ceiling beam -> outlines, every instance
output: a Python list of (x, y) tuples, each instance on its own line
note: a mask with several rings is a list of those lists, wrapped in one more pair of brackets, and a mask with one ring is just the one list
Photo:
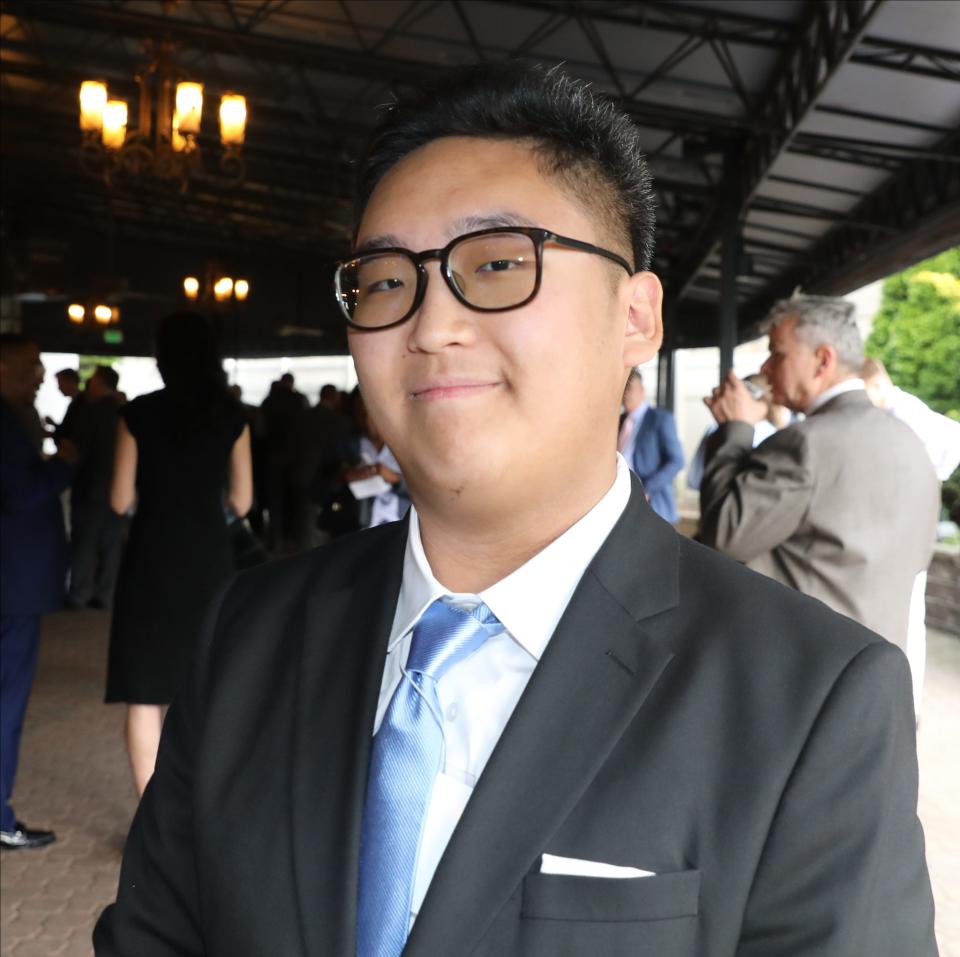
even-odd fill
[[(855, 50), (883, 0), (819, 0), (811, 5), (808, 17), (796, 35), (793, 45), (785, 51), (765, 94), (758, 98), (766, 128), (747, 143), (739, 165), (741, 170), (737, 187), (741, 219), (772, 165), (789, 148), (802, 123), (829, 82)], [(723, 211), (719, 203), (705, 226), (686, 263), (686, 283), (675, 293), (681, 299), (689, 292), (698, 274), (719, 244), (723, 226)]]
[[(922, 158), (907, 164), (900, 173), (864, 199), (852, 212), (852, 218), (864, 222), (885, 222), (892, 228), (884, 234), (852, 227), (845, 223), (838, 223), (816, 245), (809, 255), (811, 263), (798, 278), (810, 290), (849, 291), (853, 276), (858, 282), (869, 282), (902, 268), (924, 256), (957, 243), (960, 218), (960, 165), (930, 158)], [(941, 140), (936, 151), (947, 155), (960, 155), (960, 130)]]
[[(548, 12), (562, 12), (571, 17), (589, 16), (594, 22), (643, 30), (654, 30), (667, 33), (694, 36), (704, 39), (714, 38), (722, 41), (766, 48), (781, 49), (789, 43), (791, 35), (791, 25), (780, 21), (735, 13), (718, 8), (701, 8), (664, 2), (639, 2), (629, 5), (619, 3), (609, 8), (595, 1), (569, 0), (560, 3), (549, 0), (494, 0), (509, 6)], [(632, 7), (634, 12), (617, 12)]]
[[(25, 0), (6, 0), (5, 6), (9, 13), (25, 20), (57, 23), (92, 32), (111, 33), (146, 39), (166, 38), (190, 48), (303, 67), (329, 73), (374, 79), (387, 85), (422, 85), (437, 81), (448, 71), (449, 66), (385, 56), (366, 51), (286, 39), (264, 34), (238, 32), (219, 28), (215, 25), (137, 12), (126, 7), (115, 8), (73, 0), (45, 0), (41, 3), (30, 3)], [(650, 101), (627, 99), (621, 104), (639, 124), (667, 130), (682, 129), (700, 133), (760, 130), (759, 120), (752, 116), (725, 116), (698, 109), (680, 108)]]

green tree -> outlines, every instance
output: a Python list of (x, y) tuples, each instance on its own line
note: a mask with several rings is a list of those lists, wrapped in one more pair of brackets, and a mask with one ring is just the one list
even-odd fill
[(884, 282), (882, 303), (866, 345), (866, 353), (883, 361), (895, 385), (919, 397), (933, 409), (960, 420), (960, 247), (954, 247), (890, 277)]

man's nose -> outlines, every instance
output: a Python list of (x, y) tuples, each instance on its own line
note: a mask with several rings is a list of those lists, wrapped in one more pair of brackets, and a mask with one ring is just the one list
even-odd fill
[(412, 316), (409, 325), (409, 346), (415, 351), (434, 352), (454, 344), (465, 345), (473, 341), (475, 333), (474, 323), (477, 314), (459, 301), (442, 276), (439, 262), (426, 263), (427, 281), (424, 297), (417, 312)]

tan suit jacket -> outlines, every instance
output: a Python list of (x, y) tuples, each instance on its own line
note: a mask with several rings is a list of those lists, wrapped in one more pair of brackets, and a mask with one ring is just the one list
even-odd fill
[(725, 423), (708, 441), (701, 495), (701, 538), (706, 543), (785, 584), (823, 602), (905, 648), (910, 595), (915, 576), (929, 565), (939, 508), (939, 484), (922, 443), (907, 426), (873, 406), (863, 390), (840, 394), (802, 421), (774, 434), (755, 449), (751, 449), (752, 426), (741, 422)]

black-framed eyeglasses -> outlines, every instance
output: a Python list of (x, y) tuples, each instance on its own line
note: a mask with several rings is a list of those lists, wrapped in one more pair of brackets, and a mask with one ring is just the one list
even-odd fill
[(334, 280), (335, 295), (348, 324), (354, 329), (368, 331), (390, 328), (408, 320), (423, 303), (428, 279), (425, 262), (440, 260), (440, 274), (458, 302), (478, 312), (501, 312), (521, 307), (532, 301), (540, 290), (544, 244), (550, 243), (601, 256), (617, 264), (630, 274), (634, 271), (626, 260), (611, 251), (540, 228), (511, 226), (489, 228), (460, 235), (442, 248), (416, 252), (400, 247), (388, 247), (369, 250), (353, 258), (338, 263)]

